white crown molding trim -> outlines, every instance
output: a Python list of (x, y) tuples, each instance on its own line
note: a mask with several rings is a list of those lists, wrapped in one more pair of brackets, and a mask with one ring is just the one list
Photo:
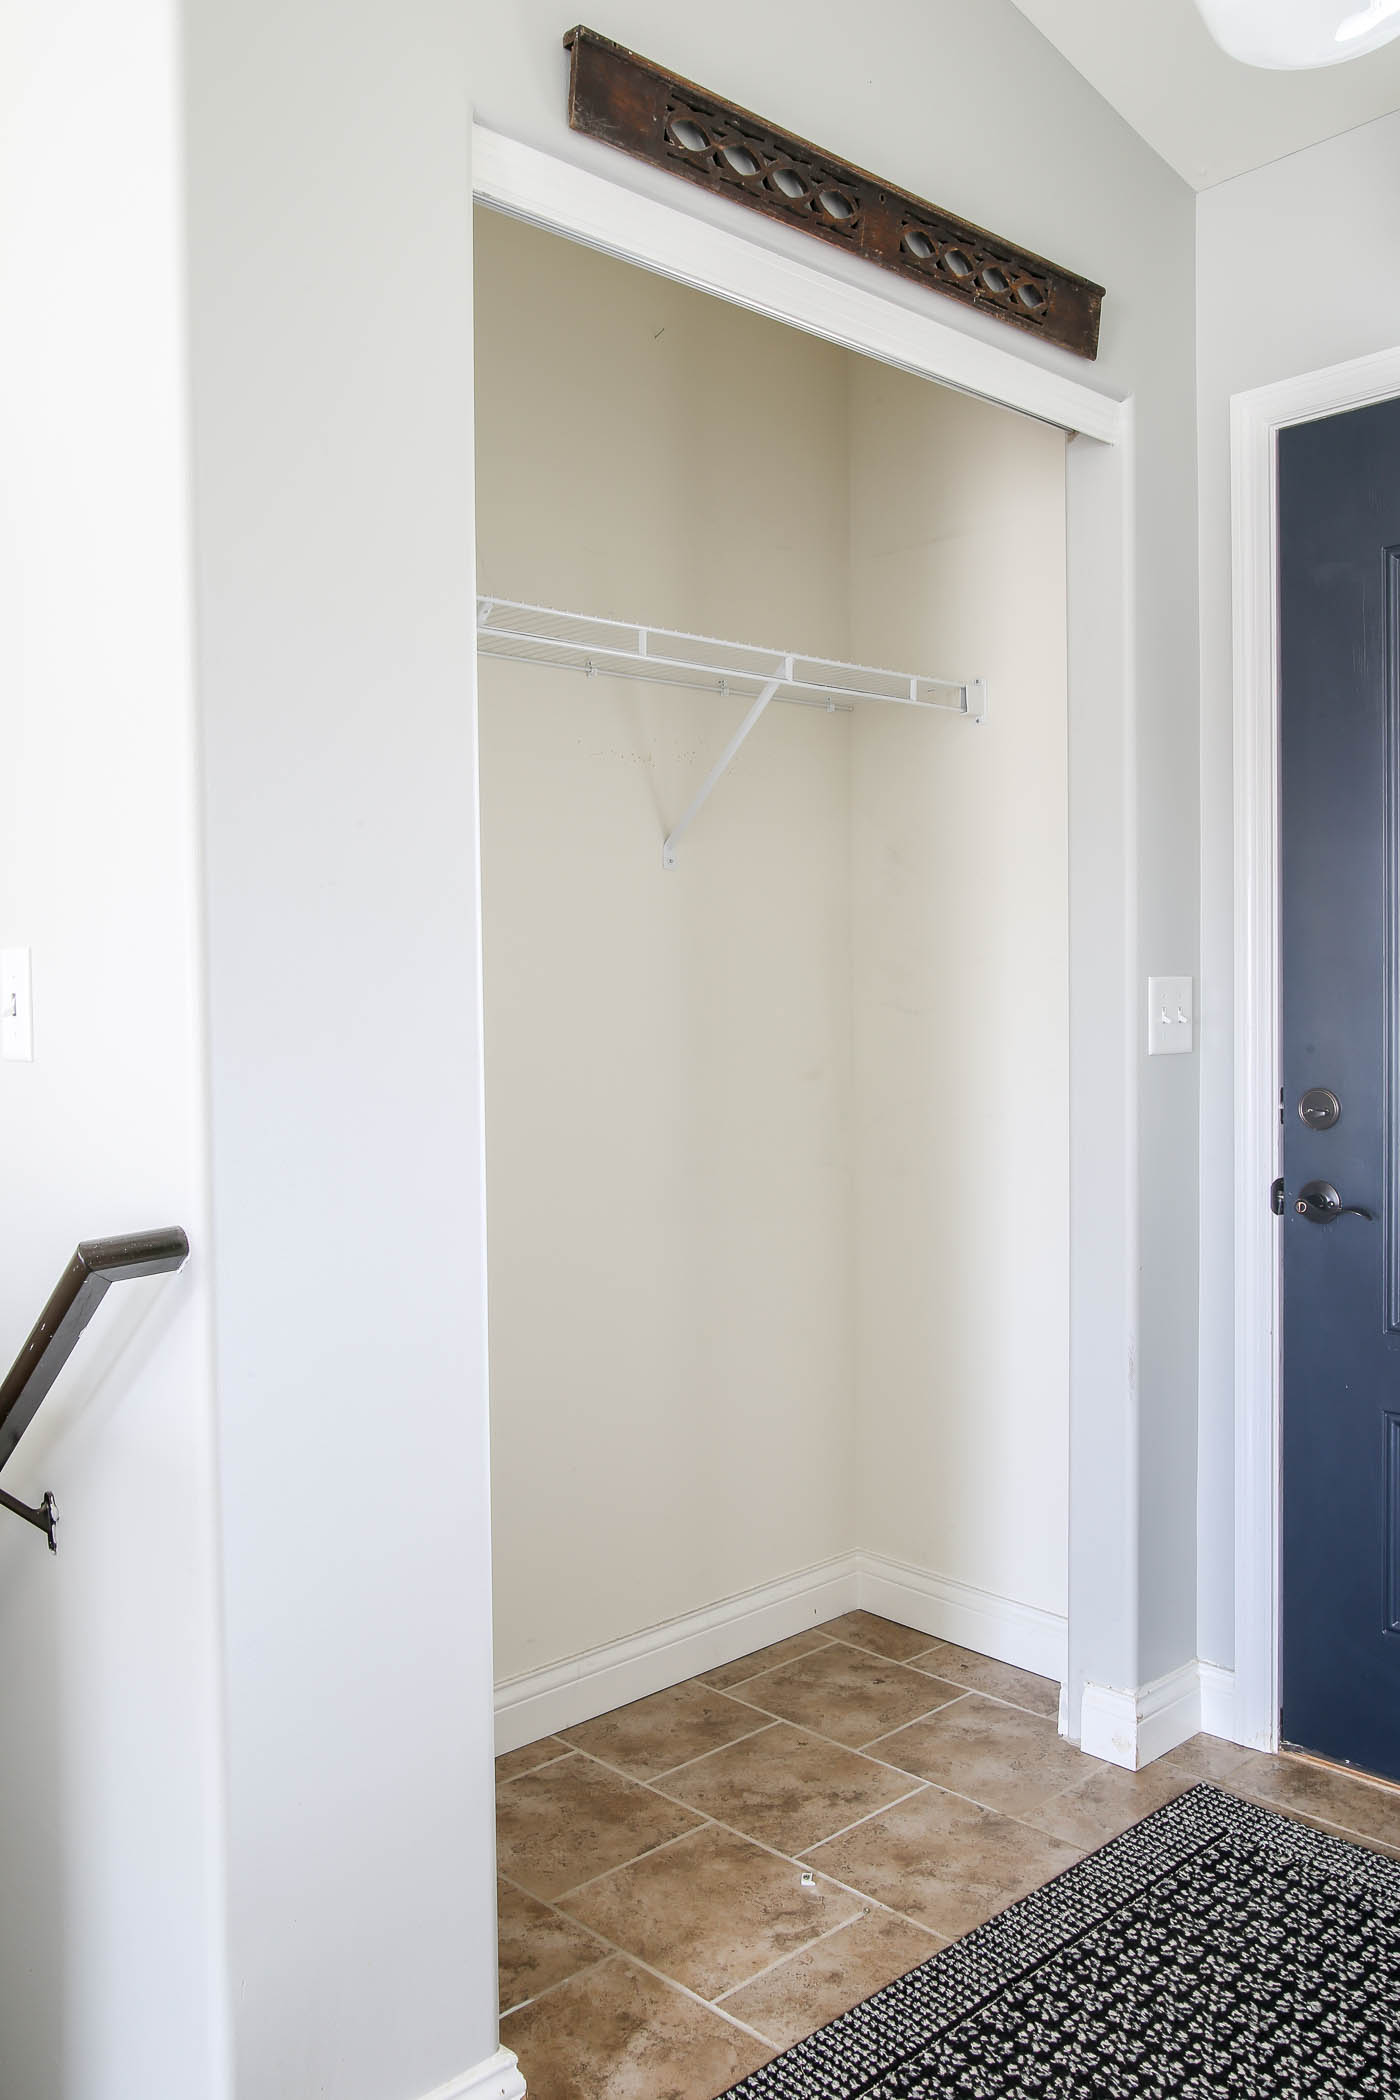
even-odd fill
[(1266, 1198), (1277, 1169), (1278, 1008), (1277, 621), (1275, 549), (1277, 538), (1276, 440), (1279, 429), (1400, 395), (1399, 347), (1233, 396), (1231, 403), (1234, 705), (1234, 965), (1235, 1646), (1230, 1737), (1253, 1748), (1275, 1750), (1279, 1736), (1278, 1591), (1279, 1402), (1281, 1378), (1278, 1325), (1279, 1235)]
[(526, 2085), (513, 2052), (501, 2046), (484, 2062), (422, 2096), (422, 2100), (524, 2100)]
[(1067, 1641), (1065, 1618), (869, 1552), (846, 1555), (500, 1684), (496, 1692), (496, 1749), (498, 1755), (646, 1696), (860, 1607), (929, 1634), (1057, 1680), (1063, 1679)]
[(859, 1606), (939, 1638), (1062, 1683), (1067, 1667), (1067, 1621), (1064, 1615), (1021, 1603), (871, 1552), (858, 1554)]
[(1131, 1771), (1139, 1770), (1201, 1731), (1202, 1717), (1200, 1667), (1195, 1660), (1133, 1692), (1086, 1683), (1081, 1710), (1080, 1749), (1086, 1753)]
[(1123, 401), (882, 294), (876, 286), (851, 283), (822, 267), (696, 215), (680, 198), (664, 203), (616, 181), (477, 124), (472, 135), (472, 182), (476, 198), (518, 217), (561, 231), (591, 246), (836, 343), (1108, 443), (1118, 443), (1125, 428)]
[(857, 1557), (851, 1553), (500, 1684), (495, 1692), (497, 1755), (663, 1689), (856, 1608), (858, 1601)]

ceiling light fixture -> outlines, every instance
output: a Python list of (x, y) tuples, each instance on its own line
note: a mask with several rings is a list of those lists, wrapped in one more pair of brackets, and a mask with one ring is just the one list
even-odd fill
[(1333, 66), (1367, 54), (1400, 35), (1400, 0), (1372, 0), (1358, 10), (1355, 0), (1196, 0), (1197, 7), (1215, 41), (1231, 56), (1245, 64), (1279, 71)]

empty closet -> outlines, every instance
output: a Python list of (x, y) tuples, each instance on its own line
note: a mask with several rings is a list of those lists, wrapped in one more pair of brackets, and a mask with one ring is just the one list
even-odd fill
[[(496, 1639), (503, 1748), (662, 1684), (617, 1673), (679, 1641), (676, 1677), (694, 1671), (696, 1638), (736, 1655), (814, 1616), (862, 1602), (994, 1653), (998, 1623), (1054, 1624), (1065, 1614), (1067, 1423), (1067, 859), (1064, 435), (487, 211), (477, 215), (479, 689)], [(938, 1615), (986, 1610), (987, 1642)], [(878, 670), (895, 676), (886, 704), (858, 681)], [(669, 867), (662, 846), (693, 809)]]

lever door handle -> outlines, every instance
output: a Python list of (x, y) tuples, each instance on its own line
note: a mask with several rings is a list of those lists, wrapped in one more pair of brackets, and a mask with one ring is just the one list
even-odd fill
[(1295, 1213), (1311, 1222), (1327, 1222), (1343, 1215), (1355, 1215), (1373, 1222), (1373, 1214), (1361, 1207), (1344, 1205), (1336, 1188), (1328, 1182), (1315, 1180), (1307, 1183), (1301, 1188), (1293, 1204)]

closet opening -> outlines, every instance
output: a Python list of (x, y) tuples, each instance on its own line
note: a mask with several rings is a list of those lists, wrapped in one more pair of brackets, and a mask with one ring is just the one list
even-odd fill
[(982, 1915), (1066, 1865), (1071, 1841), (1032, 1813), (1076, 1781), (1078, 1755), (1057, 1734), (1067, 1615), (1069, 1051), (1065, 433), (480, 206), (475, 214), (480, 776), (503, 2034), (534, 2089), (611, 2094), (604, 2032), (683, 2057), (700, 2100), (979, 1921), (968, 1875), (911, 1869), (999, 1817), (1018, 1834)]

